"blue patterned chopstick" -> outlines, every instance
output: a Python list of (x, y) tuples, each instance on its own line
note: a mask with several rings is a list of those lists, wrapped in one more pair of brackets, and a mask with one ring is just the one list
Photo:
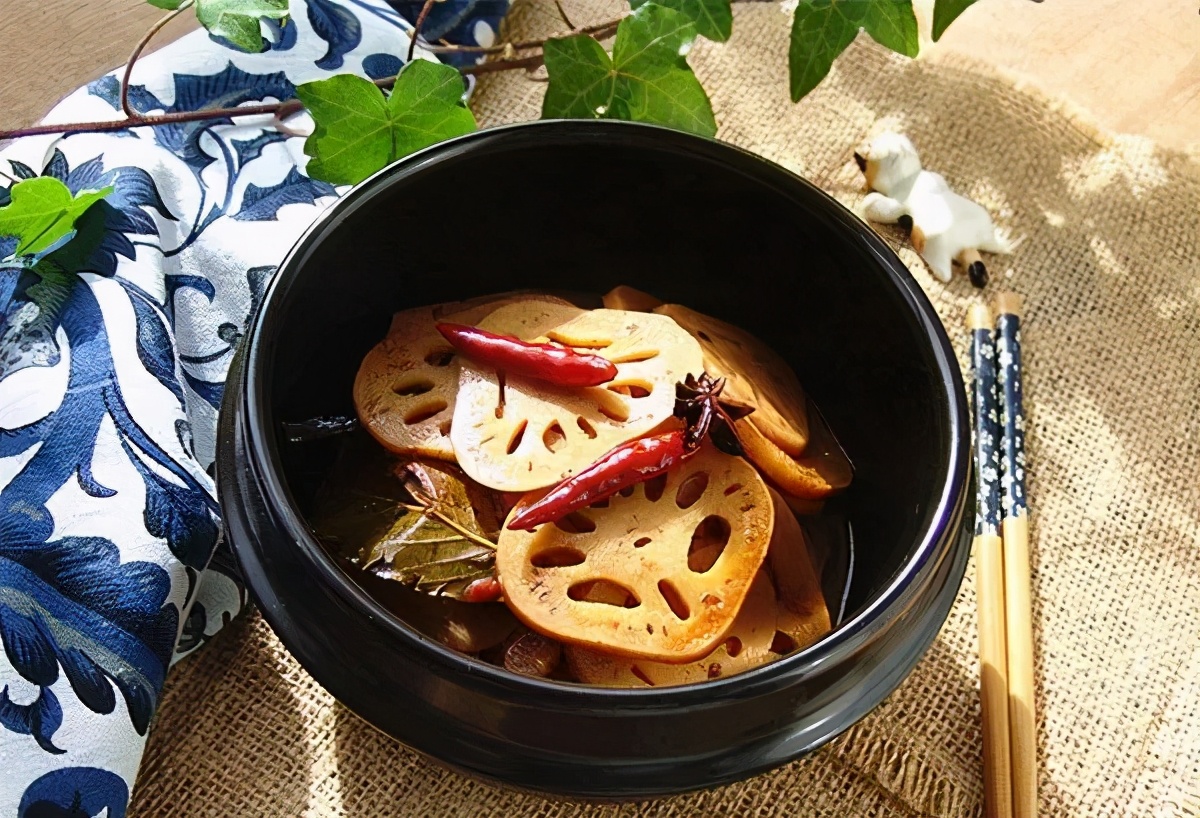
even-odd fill
[(967, 324), (971, 334), (972, 402), (974, 413), (974, 446), (977, 488), (976, 530), (974, 539), (979, 636), (981, 714), (982, 718), (985, 802), (988, 818), (1012, 818), (1011, 755), (1009, 725), (1004, 562), (1000, 532), (999, 413), (997, 402), (996, 353), (991, 312), (986, 305), (976, 304), (969, 309)]
[(1028, 505), (1025, 480), (1025, 426), (1022, 389), (1021, 324), (1021, 298), (1008, 293), (997, 296), (996, 341), (1002, 424), (1001, 469), (1003, 516), (1002, 526), (1005, 599), (1006, 658), (1008, 678), (1009, 710), (1014, 818), (1033, 818), (1037, 817), (1036, 740)]
[(1001, 404), (1002, 437), (1001, 456), (1001, 483), (1003, 491), (1002, 503), (1005, 517), (1018, 517), (1028, 512), (1025, 485), (1025, 442), (1023, 400), (1021, 382), (1021, 361), (1020, 304), (1014, 295), (1000, 296), (997, 302), (996, 342), (998, 367), (997, 374), (1002, 397)]
[(992, 330), (991, 311), (981, 304), (973, 307), (970, 314), (971, 348), (970, 354), (973, 379), (972, 406), (975, 420), (974, 439), (977, 485), (976, 536), (987, 534), (998, 535), (1000, 531), (1001, 512), (1000, 491), (1000, 418), (997, 397), (996, 347)]

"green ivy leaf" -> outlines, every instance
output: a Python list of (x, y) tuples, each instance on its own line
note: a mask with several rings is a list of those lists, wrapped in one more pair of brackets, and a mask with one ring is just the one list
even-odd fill
[(835, 60), (854, 40), (860, 29), (865, 28), (876, 41), (906, 56), (917, 56), (919, 45), (916, 20), (911, 0), (801, 0), (793, 17), (789, 54), (790, 87), (792, 100), (797, 101), (814, 89), (828, 74)]
[(415, 60), (403, 69), (388, 101), (392, 117), (394, 140), (394, 158), (398, 158), (450, 138), (472, 132), (478, 128), (472, 113), (463, 102), (464, 84), (461, 74), (453, 67), (425, 60)]
[(977, 0), (936, 0), (933, 13), (932, 38), (935, 41), (939, 40), (951, 23), (955, 21), (967, 8)]
[(314, 119), (315, 130), (305, 143), (305, 152), (311, 158), (306, 171), (311, 177), (336, 184), (354, 184), (401, 157), (446, 139), (474, 131), (477, 127), (473, 115), (462, 103), (463, 85), (461, 74), (452, 67), (424, 60), (415, 60), (402, 70), (388, 99), (372, 82), (354, 75), (340, 75), (298, 86), (297, 94)]
[(790, 89), (792, 101), (797, 101), (814, 89), (828, 74), (834, 61), (857, 36), (862, 20), (858, 4), (828, 0), (802, 0), (795, 11), (791, 33), (789, 52)]
[[(210, 34), (223, 38), (242, 51), (259, 52), (264, 48), (260, 22), (265, 18), (282, 20), (288, 17), (288, 0), (197, 0), (196, 7), (197, 20)], [(174, 2), (174, 0), (158, 0), (155, 5), (161, 2)], [(171, 8), (163, 4), (162, 8)], [(176, 3), (174, 9), (181, 4)]]
[(635, 10), (649, 2), (678, 11), (694, 24), (699, 35), (711, 40), (721, 42), (728, 40), (732, 32), (732, 13), (730, 0), (630, 0), (631, 8)]
[(864, 8), (863, 25), (870, 36), (882, 45), (908, 57), (916, 57), (919, 50), (918, 27), (911, 0), (874, 0)]
[(652, 122), (707, 136), (715, 135), (716, 125), (709, 99), (685, 59), (696, 36), (695, 26), (678, 12), (650, 3), (624, 19), (618, 27), (613, 50), (613, 63), (622, 87), (618, 91), (633, 121)]
[(14, 254), (18, 256), (39, 254), (73, 232), (77, 219), (93, 204), (113, 192), (111, 186), (98, 191), (87, 191), (73, 197), (67, 186), (54, 177), (37, 177), (20, 181), (10, 189), (11, 201), (0, 210), (0, 235), (17, 237), (18, 241)]
[(29, 327), (52, 338), (57, 328), (59, 316), (77, 282), (78, 273), (86, 271), (92, 258), (103, 242), (107, 232), (107, 221), (113, 211), (106, 201), (93, 203), (76, 221), (74, 234), (70, 240), (35, 261), (29, 270), (39, 278), (27, 290), (27, 296), (38, 308), (38, 314)]
[(709, 99), (684, 58), (696, 36), (696, 28), (683, 14), (655, 3), (646, 3), (619, 24), (611, 58), (596, 41), (581, 35), (548, 41), (544, 52), (549, 81), (542, 114), (544, 118), (620, 119), (658, 124), (706, 136), (715, 135), (716, 125)]
[(614, 100), (615, 80), (612, 63), (606, 51), (596, 40), (584, 34), (568, 37), (548, 40), (544, 47), (544, 59), (550, 79), (543, 103), (542, 118), (602, 118)]
[(312, 158), (307, 165), (307, 174), (312, 178), (340, 184), (352, 184), (360, 181), (388, 163), (392, 157), (391, 126), (387, 103), (381, 90), (371, 82), (353, 75), (346, 74), (299, 85), (296, 90), (297, 95), (314, 119), (315, 129), (305, 142), (305, 153)]

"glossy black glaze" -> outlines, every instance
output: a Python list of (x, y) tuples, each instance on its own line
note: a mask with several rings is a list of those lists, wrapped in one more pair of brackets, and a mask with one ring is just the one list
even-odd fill
[[(455, 768), (520, 788), (590, 798), (639, 798), (728, 783), (801, 756), (850, 727), (898, 685), (934, 639), (959, 588), (969, 549), (970, 454), (967, 410), (960, 373), (933, 309), (900, 261), (872, 231), (816, 188), (771, 163), (723, 144), (653, 128), (616, 123), (556, 122), (489, 130), (437, 146), (381, 172), (339, 201), (308, 231), (286, 259), (244, 341), (242, 364), (230, 376), (220, 430), (219, 483), (228, 536), (266, 619), (305, 668), (340, 701), (382, 730)], [(352, 412), (349, 389), (360, 358), (384, 334), (391, 312), (405, 307), (527, 287), (602, 293), (619, 282), (631, 284), (749, 328), (791, 361), (857, 466), (856, 481), (847, 500), (859, 557), (845, 624), (827, 638), (784, 661), (729, 679), (673, 689), (614, 691), (516, 677), (451, 652), (406, 627), (364, 593), (324, 555), (303, 520), (319, 471), (291, 456), (280, 423)]]

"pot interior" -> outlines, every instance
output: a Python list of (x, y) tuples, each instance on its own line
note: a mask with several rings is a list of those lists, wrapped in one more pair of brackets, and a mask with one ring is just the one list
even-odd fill
[[(597, 129), (543, 126), (511, 130), (394, 169), (352, 194), (289, 260), (263, 329), (261, 371), (268, 373), (268, 415), (275, 424), (323, 415), (353, 415), (351, 385), (360, 360), (385, 334), (393, 311), (526, 287), (596, 295), (625, 283), (733, 323), (756, 334), (790, 362), (856, 467), (854, 484), (842, 501), (853, 531), (855, 563), (843, 619), (863, 607), (902, 570), (937, 508), (951, 460), (947, 388), (926, 323), (914, 307), (915, 283), (869, 229), (813, 188), (761, 160), (716, 144), (645, 128)], [(308, 511), (331, 449), (309, 445), (300, 457), (279, 439), (284, 480), (302, 515)]]

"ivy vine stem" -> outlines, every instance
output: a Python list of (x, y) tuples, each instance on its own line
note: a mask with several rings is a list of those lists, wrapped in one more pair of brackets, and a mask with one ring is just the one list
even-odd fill
[(562, 4), (561, 0), (554, 0), (555, 5), (560, 16), (563, 21), (569, 28), (574, 29), (576, 28), (575, 24), (571, 20)]
[(407, 62), (411, 62), (414, 57), (416, 45), (423, 25), (436, 0), (425, 0), (420, 10), (410, 37), (409, 48), (407, 54)]
[(433, 54), (454, 53), (498, 54), (513, 51), (524, 51), (543, 47), (547, 41), (582, 34), (598, 39), (604, 39), (614, 33), (621, 20), (628, 15), (623, 15), (618, 18), (601, 23), (577, 28), (542, 39), (503, 43), (490, 46), (473, 46), (449, 44), (428, 44), (423, 47)]
[[(219, 108), (158, 114), (142, 114), (128, 106), (127, 97), (128, 80), (134, 63), (150, 40), (182, 7), (163, 18), (143, 39), (131, 56), (130, 62), (126, 66), (121, 87), (123, 108), (126, 115), (119, 119), (72, 123), (41, 124), (24, 128), (0, 131), (0, 141), (38, 135), (112, 132), (137, 127), (155, 126), (244, 116), (271, 115), (279, 122), (303, 108), (298, 99), (229, 108)], [(540, 39), (482, 47), (443, 45), (422, 46), (434, 54), (455, 52), (489, 54), (540, 49), (548, 40), (582, 34), (601, 40), (614, 33), (623, 17)], [(463, 75), (477, 75), (509, 70), (536, 68), (542, 64), (543, 56), (539, 54), (498, 59), (460, 68)], [(374, 80), (380, 88), (390, 88), (396, 80), (395, 75)], [(420, 17), (414, 32), (413, 43), (419, 29)]]
[(133, 69), (142, 52), (153, 38), (173, 19), (193, 5), (193, 0), (185, 0), (177, 8), (167, 13), (148, 30), (135, 47), (126, 63), (120, 84), (119, 96), (121, 109), (127, 117), (138, 117), (140, 113), (132, 108), (129, 99), (130, 80)]

